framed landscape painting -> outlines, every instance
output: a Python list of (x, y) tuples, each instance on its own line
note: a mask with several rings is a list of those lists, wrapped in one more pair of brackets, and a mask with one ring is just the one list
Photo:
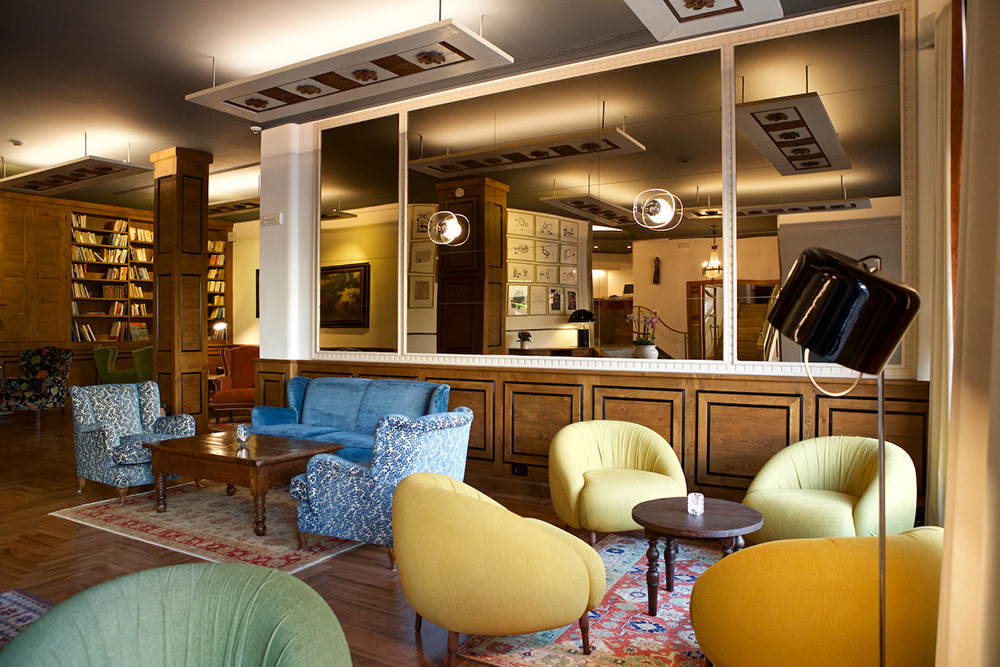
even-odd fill
[(325, 328), (350, 327), (368, 327), (369, 321), (370, 263), (359, 263), (339, 266), (322, 267), (320, 283), (320, 327)]

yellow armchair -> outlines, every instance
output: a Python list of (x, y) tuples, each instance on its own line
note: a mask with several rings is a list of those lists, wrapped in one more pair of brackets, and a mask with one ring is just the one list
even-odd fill
[(471, 487), (448, 476), (434, 473), (415, 473), (404, 478), (394, 491), (392, 517), (398, 573), (404, 592), (417, 613), (417, 632), (423, 618), (449, 630), (448, 649), (452, 656), (457, 649), (459, 633), (497, 635), (513, 635), (560, 627), (579, 621), (583, 637), (583, 653), (590, 653), (587, 613), (601, 604), (605, 590), (605, 569), (599, 556), (580, 539), (542, 521), (520, 517)]
[[(760, 511), (765, 520), (761, 529), (746, 538), (755, 543), (791, 538), (873, 536), (878, 534), (877, 439), (853, 436), (825, 436), (802, 441), (780, 450), (760, 469), (747, 491), (743, 503)], [(913, 527), (917, 502), (915, 469), (909, 455), (897, 445), (886, 442), (886, 535), (892, 535)]]
[(631, 517), (632, 508), (638, 503), (657, 498), (685, 496), (687, 492), (685, 476), (676, 455), (667, 441), (654, 431), (644, 426), (623, 421), (595, 420), (574, 423), (564, 427), (552, 439), (549, 452), (549, 478), (551, 499), (557, 515), (569, 526), (590, 531), (591, 545), (596, 541), (596, 532), (616, 532), (642, 529)]
[[(879, 661), (879, 616), (878, 537), (851, 537), (785, 540), (752, 546), (715, 563), (694, 582), (690, 604), (690, 616), (699, 646), (714, 667), (841, 667), (845, 665), (877, 665)], [(921, 527), (886, 538), (886, 655), (888, 667), (932, 667), (934, 663), (943, 531), (936, 527)]]

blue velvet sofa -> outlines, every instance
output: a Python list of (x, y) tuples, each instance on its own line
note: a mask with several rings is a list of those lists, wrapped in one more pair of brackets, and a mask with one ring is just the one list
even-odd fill
[(336, 453), (342, 458), (356, 462), (371, 462), (376, 427), (381, 417), (391, 414), (415, 419), (428, 414), (447, 412), (450, 389), (448, 385), (420, 381), (385, 379), (333, 377), (316, 378), (296, 377), (289, 381), (287, 387), (288, 407), (254, 406), (251, 415), (251, 433), (344, 444), (344, 448)]

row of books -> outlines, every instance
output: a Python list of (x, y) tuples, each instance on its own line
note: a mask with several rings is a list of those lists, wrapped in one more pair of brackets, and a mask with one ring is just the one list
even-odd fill
[(223, 266), (225, 261), (225, 255), (221, 254), (217, 255), (209, 255), (209, 266)]
[(151, 262), (152, 258), (151, 250), (144, 248), (129, 248), (129, 254), (132, 261)]
[(137, 285), (129, 283), (129, 298), (147, 299), (151, 298)]
[(148, 316), (146, 303), (131, 303), (129, 306), (130, 316)]
[(130, 339), (139, 341), (140, 340), (144, 341), (149, 340), (149, 335), (146, 323), (131, 323), (129, 326), (129, 331)]
[(97, 230), (102, 230), (124, 232), (128, 227), (128, 222), (123, 219), (116, 219), (112, 220), (102, 217), (97, 217), (90, 219), (87, 214), (75, 213), (71, 213), (72, 228), (84, 229), (90, 227)]
[(102, 252), (93, 250), (91, 248), (78, 246), (71, 246), (71, 256), (72, 260), (80, 262), (95, 262), (106, 263), (125, 264), (127, 260), (127, 250), (124, 248), (108, 249)]
[(213, 306), (225, 306), (225, 299), (224, 295), (220, 294), (215, 294), (210, 297), (208, 305)]
[(209, 319), (225, 319), (225, 307), (217, 307), (213, 308), (209, 311)]
[(207, 283), (207, 288), (209, 292), (225, 292), (225, 282), (216, 280), (209, 280)]
[(225, 280), (225, 270), (220, 268), (209, 268), (207, 275), (208, 280)]
[(80, 283), (72, 282), (71, 285), (72, 296), (75, 298), (90, 298), (89, 290), (86, 285)]
[(94, 341), (98, 340), (94, 334), (91, 325), (73, 322), (72, 327), (72, 341), (76, 342), (87, 341)]
[(114, 316), (124, 316), (126, 309), (126, 304), (123, 302), (119, 302), (117, 301), (109, 305), (107, 315)]
[(151, 279), (147, 268), (142, 266), (129, 266), (129, 280), (149, 280)]
[(209, 253), (221, 253), (225, 251), (225, 241), (221, 240), (209, 240), (208, 243), (208, 249), (207, 247)]
[(152, 230), (150, 230), (133, 226), (129, 228), (129, 238), (133, 241), (148, 243), (153, 243), (153, 238), (154, 238)]
[(113, 298), (122, 299), (126, 298), (124, 285), (102, 285), (102, 296), (105, 298)]
[(125, 281), (127, 277), (127, 267), (121, 266), (117, 267), (113, 267), (108, 270), (105, 275), (105, 279), (110, 280), (118, 280)]

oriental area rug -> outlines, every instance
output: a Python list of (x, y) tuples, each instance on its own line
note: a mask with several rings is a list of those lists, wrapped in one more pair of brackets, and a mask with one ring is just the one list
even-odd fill
[(191, 483), (167, 487), (167, 512), (156, 513), (154, 492), (128, 495), (123, 505), (116, 498), (57, 511), (52, 515), (214, 562), (255, 564), (293, 573), (359, 546), (359, 542), (311, 536), (309, 545), (301, 551), (297, 549), (297, 504), (285, 487), (272, 489), (266, 497), (266, 517), (267, 533), (264, 537), (255, 536), (253, 528), (253, 501), (246, 488), (238, 488), (235, 496), (227, 496), (225, 484), (203, 480), (201, 489)]
[(606, 569), (607, 590), (602, 605), (590, 612), (590, 629), (591, 655), (583, 655), (579, 624), (526, 635), (502, 637), (472, 636), (459, 647), (458, 655), (474, 661), (500, 667), (570, 667), (588, 665), (624, 667), (703, 667), (705, 660), (698, 647), (689, 617), (689, 604), (691, 589), (696, 578), (721, 556), (721, 550), (681, 542), (675, 566), (674, 593), (667, 592), (662, 585), (664, 574), (662, 556), (660, 562), (661, 583), (656, 617), (647, 616), (646, 550), (648, 543), (645, 539), (626, 535), (610, 535), (597, 545)]
[(55, 605), (54, 604), (18, 589), (0, 592), (0, 649), (7, 645), (12, 639), (43, 614)]

